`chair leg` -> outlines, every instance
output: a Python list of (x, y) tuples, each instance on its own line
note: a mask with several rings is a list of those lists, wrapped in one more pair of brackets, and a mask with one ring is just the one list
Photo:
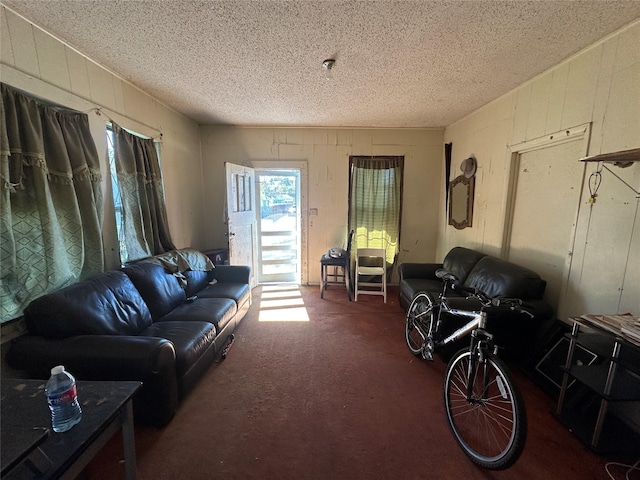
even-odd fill
[(387, 301), (387, 288), (386, 275), (386, 271), (382, 278), (383, 284), (383, 294), (384, 302), (386, 305)]
[[(347, 266), (337, 265), (326, 265), (321, 263), (320, 295), (321, 299), (323, 298), (324, 291), (328, 289), (329, 284), (337, 284), (343, 283), (347, 291), (348, 300), (351, 301), (351, 283), (349, 278), (350, 272)], [(332, 268), (331, 273), (330, 272), (329, 268)], [(331, 282), (328, 278), (332, 278)]]
[(356, 271), (355, 277), (355, 281), (354, 296), (354, 301), (357, 302), (358, 300), (358, 295), (359, 291), (357, 273)]

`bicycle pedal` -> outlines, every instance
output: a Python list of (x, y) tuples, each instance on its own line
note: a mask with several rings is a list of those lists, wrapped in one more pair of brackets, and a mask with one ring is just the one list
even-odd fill
[(433, 352), (429, 351), (423, 351), (422, 353), (422, 357), (424, 360), (433, 361)]

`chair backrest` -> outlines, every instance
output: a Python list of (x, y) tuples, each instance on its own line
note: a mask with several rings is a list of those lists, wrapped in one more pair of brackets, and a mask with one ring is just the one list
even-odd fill
[(346, 247), (347, 256), (349, 256), (351, 252), (353, 238), (354, 234), (354, 230), (351, 230), (348, 236), (347, 249)]
[(370, 259), (363, 265), (370, 266), (384, 267), (386, 271), (386, 250), (379, 248), (358, 248), (356, 255), (356, 263), (361, 264), (360, 258), (366, 258)]

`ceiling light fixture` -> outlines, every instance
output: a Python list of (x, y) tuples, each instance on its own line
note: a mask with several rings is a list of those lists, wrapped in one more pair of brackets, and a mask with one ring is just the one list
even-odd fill
[(324, 70), (325, 78), (328, 80), (333, 79), (332, 70), (335, 64), (335, 60), (333, 59), (325, 59), (322, 64)]

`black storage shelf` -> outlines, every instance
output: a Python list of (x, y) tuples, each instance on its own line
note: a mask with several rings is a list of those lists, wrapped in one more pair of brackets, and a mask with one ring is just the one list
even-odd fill
[(635, 401), (640, 399), (640, 378), (631, 372), (621, 368), (617, 369), (615, 375), (610, 394), (605, 394), (605, 386), (609, 371), (609, 363), (608, 362), (598, 365), (576, 366), (569, 369), (562, 367), (562, 370), (568, 373), (572, 377), (586, 386), (600, 396), (608, 401)]
[[(596, 333), (586, 333), (580, 332), (577, 339), (578, 344), (601, 357), (610, 359), (616, 342), (620, 342), (620, 350), (618, 364), (627, 370), (634, 371), (640, 375), (640, 348), (608, 332)], [(571, 333), (566, 333), (565, 336), (570, 342), (571, 338)]]
[(621, 420), (615, 416), (610, 414), (607, 416), (603, 426), (598, 444), (595, 446), (591, 444), (593, 434), (595, 427), (596, 419), (596, 415), (586, 416), (581, 412), (574, 410), (563, 411), (562, 415), (557, 416), (561, 423), (581, 441), (593, 451), (599, 454), (605, 454), (618, 453), (631, 454), (640, 453), (640, 434), (637, 433)]
[[(571, 368), (562, 367), (565, 377), (558, 401), (558, 405), (556, 413), (560, 421), (593, 450), (599, 453), (623, 452), (628, 453), (640, 452), (640, 433), (634, 430), (620, 418), (609, 411), (609, 404), (613, 402), (640, 402), (640, 347), (603, 328), (590, 323), (585, 325), (581, 318), (574, 318), (572, 333), (567, 335), (570, 345), (565, 365), (571, 365)], [(585, 411), (581, 409), (568, 408), (564, 404), (571, 378), (600, 400), (593, 404), (595, 411)], [(575, 365), (572, 352), (577, 344), (604, 359), (604, 361), (587, 365)], [(587, 333), (580, 329), (586, 327)]]
[[(614, 337), (610, 335), (604, 335), (600, 333), (586, 333), (580, 332), (578, 336), (578, 343), (588, 350), (593, 352), (602, 357), (610, 357), (615, 343)], [(566, 333), (565, 337), (571, 340), (571, 333)]]

